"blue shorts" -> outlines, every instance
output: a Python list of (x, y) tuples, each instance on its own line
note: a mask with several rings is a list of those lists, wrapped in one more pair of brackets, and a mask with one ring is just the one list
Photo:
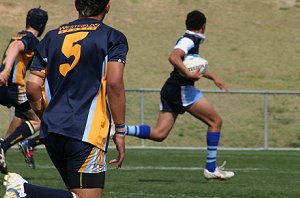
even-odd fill
[(161, 96), (160, 111), (167, 112), (174, 112), (179, 114), (183, 114), (186, 110), (186, 108), (194, 103), (198, 100), (203, 97), (203, 95), (200, 90), (196, 89), (193, 85), (182, 86), (178, 86), (174, 85), (171, 83), (165, 83), (161, 91)]
[(0, 86), (0, 104), (8, 107), (9, 108), (13, 106), (14, 107), (20, 111), (23, 112), (25, 112), (31, 109), (31, 108), (26, 96), (26, 92), (25, 87), (16, 85), (9, 85), (8, 87), (6, 86)]
[(106, 169), (107, 171), (106, 162), (106, 155), (103, 151), (91, 144), (64, 136), (54, 133), (49, 132), (47, 136), (44, 141), (47, 151), (53, 163), (59, 172), (66, 186), (71, 189), (80, 188), (82, 189), (87, 188), (104, 188), (105, 174)]

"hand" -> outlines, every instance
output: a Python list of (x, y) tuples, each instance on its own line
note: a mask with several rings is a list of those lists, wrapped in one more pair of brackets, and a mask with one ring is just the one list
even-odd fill
[(116, 146), (116, 148), (118, 152), (118, 157), (114, 159), (109, 161), (109, 164), (115, 164), (117, 165), (117, 169), (120, 168), (121, 168), (124, 158), (125, 154), (125, 133), (124, 135), (122, 134), (114, 134), (113, 139), (114, 142)]
[(2, 85), (8, 86), (8, 80), (9, 76), (5, 75), (2, 71), (0, 74), (0, 86), (4, 86)]
[(199, 68), (196, 70), (191, 72), (189, 71), (186, 75), (187, 78), (193, 81), (197, 81), (204, 75), (199, 74), (200, 68)]
[(215, 85), (226, 92), (230, 92), (229, 91), (227, 87), (220, 79), (216, 78), (214, 80)]

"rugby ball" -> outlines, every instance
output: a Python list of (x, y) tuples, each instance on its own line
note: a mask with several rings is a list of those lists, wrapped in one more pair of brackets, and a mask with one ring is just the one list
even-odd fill
[(203, 58), (199, 56), (186, 56), (183, 61), (183, 63), (186, 67), (188, 70), (192, 72), (198, 70), (196, 69), (200, 68), (199, 73), (200, 74), (204, 74), (208, 69), (208, 61)]

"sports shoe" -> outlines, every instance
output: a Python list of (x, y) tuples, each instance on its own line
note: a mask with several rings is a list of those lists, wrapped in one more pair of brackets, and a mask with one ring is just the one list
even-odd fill
[(0, 142), (0, 170), (2, 174), (6, 174), (8, 173), (7, 166), (5, 158), (5, 153), (1, 146), (1, 140)]
[(7, 173), (9, 174), (5, 175), (3, 185), (6, 186), (6, 192), (4, 196), (4, 198), (22, 198), (26, 197), (26, 194), (24, 190), (24, 183), (29, 183), (18, 174), (14, 173)]
[(28, 165), (30, 167), (33, 169), (35, 169), (35, 164), (33, 156), (33, 148), (29, 145), (28, 140), (24, 140), (18, 143), (19, 147), (25, 158), (25, 161)]
[(234, 172), (230, 171), (225, 171), (224, 168), (225, 170), (226, 161), (224, 161), (222, 165), (219, 168), (218, 166), (214, 172), (211, 172), (206, 169), (204, 171), (204, 177), (207, 179), (217, 179), (224, 180), (232, 178), (234, 176)]

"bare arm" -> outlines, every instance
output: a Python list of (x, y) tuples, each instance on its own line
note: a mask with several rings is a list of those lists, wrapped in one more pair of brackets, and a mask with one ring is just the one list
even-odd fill
[(199, 80), (202, 76), (199, 73), (200, 68), (198, 70), (194, 72), (190, 72), (184, 65), (182, 60), (183, 59), (181, 58), (185, 56), (185, 52), (183, 50), (179, 49), (174, 49), (171, 53), (169, 57), (169, 62), (179, 71), (188, 78), (194, 81), (195, 81)]
[(42, 116), (44, 111), (46, 107), (42, 92), (42, 88), (44, 85), (45, 74), (41, 72), (37, 71), (31, 71), (31, 72), (29, 75), (26, 85), (26, 93), (28, 98), (29, 104), (30, 102), (31, 107), (39, 118), (42, 119)]
[[(116, 126), (125, 124), (125, 107), (126, 109), (125, 100), (125, 91), (123, 79), (124, 64), (123, 63), (115, 62), (108, 62), (107, 85), (108, 102), (109, 102), (111, 112), (114, 123)], [(125, 151), (125, 134), (115, 134), (114, 137), (114, 141), (116, 145), (117, 149), (119, 153), (118, 158), (111, 161), (109, 162), (111, 163), (115, 163), (117, 164), (117, 168), (120, 168), (124, 159)], [(123, 128), (116, 129), (116, 132), (125, 132), (125, 127)]]
[(211, 72), (207, 71), (206, 71), (203, 76), (204, 77), (213, 81), (214, 81), (215, 85), (221, 89), (222, 89), (226, 92), (229, 92), (228, 88), (222, 80), (212, 74)]
[(15, 41), (10, 44), (7, 50), (6, 55), (5, 69), (0, 73), (0, 85), (1, 87), (4, 83), (7, 87), (8, 82), (6, 81), (9, 79), (11, 71), (13, 67), (15, 60), (20, 52), (25, 50), (25, 46), (24, 46), (23, 42), (18, 40), (19, 41)]

